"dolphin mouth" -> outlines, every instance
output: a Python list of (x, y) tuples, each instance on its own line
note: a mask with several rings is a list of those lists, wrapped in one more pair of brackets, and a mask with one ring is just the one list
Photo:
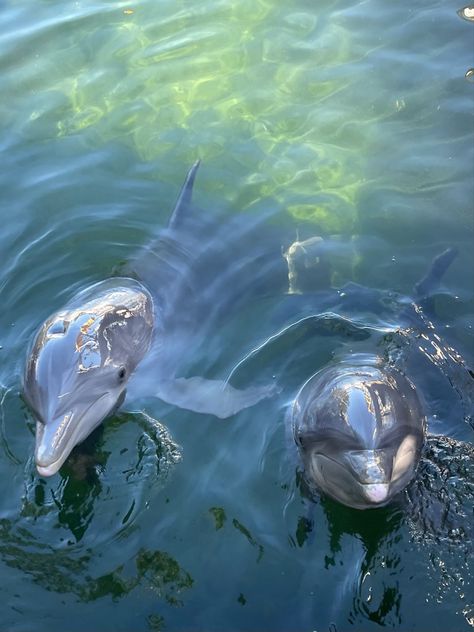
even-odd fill
[(374, 505), (381, 505), (386, 504), (389, 499), (389, 494), (390, 488), (389, 483), (376, 483), (372, 484), (365, 484), (362, 486), (363, 492), (367, 500)]
[(44, 477), (48, 477), (52, 476), (57, 473), (64, 462), (69, 455), (69, 453), (61, 457), (56, 461), (51, 463), (48, 465), (41, 465), (37, 460), (36, 464), (36, 468), (39, 475)]
[(36, 437), (35, 460), (38, 473), (42, 476), (51, 476), (58, 471), (72, 449), (68, 447), (72, 442), (74, 432), (71, 428), (71, 423), (76, 417), (71, 410), (57, 419), (47, 423), (37, 421), (36, 428)]
[(104, 393), (81, 412), (71, 410), (51, 422), (45, 423), (37, 421), (36, 426), (36, 437), (35, 458), (36, 468), (40, 476), (49, 477), (57, 473), (76, 445), (85, 439), (95, 427), (99, 425), (106, 415), (108, 411), (97, 417), (93, 424), (85, 423), (85, 419), (89, 411), (107, 397), (109, 393)]
[(326, 455), (319, 454), (312, 457), (310, 467), (311, 479), (323, 492), (345, 505), (360, 510), (373, 509), (387, 505), (390, 501), (396, 489), (387, 478), (383, 471), (376, 469), (370, 471), (361, 469), (357, 472), (345, 462)]

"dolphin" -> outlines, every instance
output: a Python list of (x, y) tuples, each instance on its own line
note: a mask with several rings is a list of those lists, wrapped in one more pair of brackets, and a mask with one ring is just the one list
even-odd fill
[[(311, 376), (302, 386), (294, 399), (289, 413), (294, 439), (301, 455), (306, 479), (319, 490), (345, 505), (358, 509), (365, 509), (384, 506), (412, 480), (416, 472), (427, 436), (427, 422), (424, 404), (415, 386), (393, 359), (366, 354), (354, 354), (342, 358)], [(417, 348), (437, 365), (441, 358), (449, 380), (454, 386), (455, 382), (447, 370), (449, 358), (456, 356), (455, 362), (465, 367), (465, 374), (469, 375), (469, 370), (454, 351), (445, 344), (446, 355), (438, 335), (432, 333), (434, 327), (426, 318), (425, 312), (433, 307), (432, 295), (447, 270), (458, 254), (457, 249), (449, 248), (434, 258), (427, 274), (415, 286), (416, 302), (407, 302), (397, 320), (407, 320), (408, 327), (369, 326), (340, 315), (349, 309), (351, 295), (357, 299), (352, 306), (362, 303), (364, 311), (371, 303), (384, 302), (381, 294), (350, 283), (338, 293), (336, 304), (339, 313), (320, 314), (309, 318), (322, 331), (333, 327), (336, 334), (347, 333), (354, 339), (368, 337), (370, 331), (401, 338), (406, 345), (411, 335), (410, 327), (425, 330), (422, 343), (417, 343)]]
[[(166, 229), (135, 261), (133, 269), (143, 272), (143, 278), (115, 277), (91, 285), (74, 296), (69, 303), (46, 319), (37, 332), (27, 357), (23, 388), (24, 396), (36, 419), (35, 463), (40, 476), (51, 476), (58, 471), (75, 446), (86, 438), (105, 418), (113, 413), (123, 402), (127, 385), (138, 366), (153, 348), (147, 371), (153, 375), (150, 393), (169, 403), (194, 411), (226, 418), (272, 394), (274, 386), (237, 389), (222, 380), (210, 380), (195, 376), (185, 378), (177, 375), (179, 360), (186, 354), (197, 325), (194, 304), (199, 304), (207, 316), (208, 326), (204, 336), (211, 330), (214, 322), (209, 304), (210, 296), (199, 296), (195, 289), (197, 281), (193, 276), (193, 265), (199, 270), (199, 254), (206, 250), (193, 218), (189, 216), (193, 183), (200, 161), (190, 168)], [(215, 275), (224, 274), (224, 270), (218, 266)]]
[(383, 364), (378, 357), (350, 357), (334, 366), (324, 368), (309, 379), (301, 388), (292, 404), (291, 417), (295, 441), (301, 453), (306, 475), (325, 494), (348, 506), (359, 509), (383, 506), (408, 484), (415, 474), (426, 436), (426, 417), (414, 386), (406, 376), (392, 367)]
[(154, 327), (154, 309), (152, 296), (140, 283), (128, 278), (116, 278), (100, 282), (83, 290), (65, 307), (46, 319), (36, 336), (26, 364), (24, 383), (25, 398), (36, 416), (36, 436), (35, 459), (39, 475), (49, 476), (57, 472), (75, 445), (83, 441), (102, 420), (116, 409), (123, 400), (128, 379), (149, 349)]
[[(248, 374), (250, 362), (255, 361), (258, 366), (278, 364), (281, 373), (288, 372), (288, 382), (293, 380), (294, 371), (311, 371), (306, 379), (298, 385), (286, 411), (287, 435), (296, 446), (305, 479), (309, 486), (350, 507), (364, 509), (384, 506), (408, 485), (415, 475), (427, 437), (426, 405), (418, 385), (407, 376), (405, 361), (408, 354), (418, 353), (442, 371), (463, 402), (471, 402), (472, 384), (471, 373), (458, 353), (439, 337), (434, 326), (427, 318), (427, 313), (433, 306), (433, 294), (447, 270), (458, 254), (456, 249), (449, 248), (434, 258), (428, 272), (415, 286), (415, 300), (350, 283), (340, 288), (305, 293), (308, 267), (317, 273), (317, 256), (333, 247), (318, 238), (296, 243), (282, 253), (288, 264), (288, 290), (284, 301), (279, 301), (273, 314), (278, 320), (283, 317), (286, 324), (251, 350), (232, 370), (229, 379), (243, 368)], [(348, 345), (326, 365), (314, 373), (310, 337), (314, 335), (321, 338), (335, 336), (338, 344)], [(310, 267), (304, 262), (311, 256)], [(351, 354), (346, 353), (350, 342)]]

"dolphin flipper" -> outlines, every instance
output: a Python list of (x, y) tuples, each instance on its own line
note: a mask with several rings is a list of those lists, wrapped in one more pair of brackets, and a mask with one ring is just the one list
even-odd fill
[(278, 389), (274, 384), (260, 387), (251, 387), (244, 389), (236, 389), (224, 380), (211, 380), (196, 376), (189, 378), (178, 378), (160, 383), (159, 390), (156, 394), (159, 398), (168, 403), (194, 412), (210, 414), (222, 419), (228, 418), (246, 408), (254, 405), (263, 399), (268, 398), (275, 394)]

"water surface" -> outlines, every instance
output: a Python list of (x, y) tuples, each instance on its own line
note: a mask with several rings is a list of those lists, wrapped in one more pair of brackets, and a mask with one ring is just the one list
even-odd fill
[[(226, 421), (173, 408), (149, 396), (131, 402), (126, 411), (107, 421), (51, 480), (38, 478), (32, 461), (34, 420), (21, 399), (21, 378), (27, 346), (40, 322), (87, 284), (108, 277), (164, 226), (187, 168), (198, 158), (203, 159), (196, 187), (196, 204), (209, 214), (218, 209), (238, 223), (236, 265), (259, 244), (280, 254), (298, 235), (338, 236), (330, 257), (330, 284), (338, 288), (348, 281), (409, 296), (435, 255), (451, 245), (460, 251), (436, 298), (435, 322), (441, 336), (469, 363), (473, 361), (474, 118), (472, 85), (464, 76), (473, 63), (474, 25), (456, 15), (460, 5), (438, 1), (402, 2), (212, 1), (64, 2), (13, 0), (2, 3), (0, 30), (1, 207), (0, 416), (0, 573), (2, 588), (0, 627), (6, 630), (70, 631), (227, 630), (375, 630), (383, 626), (407, 630), (468, 630), (474, 626), (472, 526), (473, 470), (452, 443), (434, 444), (438, 467), (424, 461), (419, 478), (393, 507), (361, 513), (313, 496), (298, 476), (285, 429), (285, 410), (301, 382), (341, 353), (378, 351), (377, 335), (359, 341), (304, 332), (250, 361), (235, 378), (247, 383), (279, 379), (281, 394)], [(248, 285), (257, 295), (245, 311), (230, 313), (206, 344), (189, 350), (188, 365), (211, 377), (224, 377), (239, 359), (278, 328), (288, 315), (285, 291), (279, 273), (259, 285), (262, 270), (247, 265)], [(424, 392), (431, 432), (470, 443), (473, 437), (459, 394), (441, 370), (417, 356), (406, 369)], [(161, 429), (135, 413), (140, 409), (164, 425)]]

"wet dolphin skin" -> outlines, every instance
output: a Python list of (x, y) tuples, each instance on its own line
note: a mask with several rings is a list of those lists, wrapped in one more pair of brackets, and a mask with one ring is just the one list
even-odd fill
[(57, 472), (75, 445), (85, 439), (121, 402), (129, 377), (149, 349), (153, 330), (153, 302), (147, 290), (138, 282), (125, 278), (116, 278), (97, 283), (77, 295), (72, 302), (46, 320), (36, 336), (26, 365), (24, 389), (25, 396), (37, 419), (35, 456), (38, 472), (45, 477)]
[(366, 509), (385, 505), (406, 486), (415, 474), (425, 437), (426, 420), (414, 386), (402, 373), (382, 363), (379, 359), (365, 357), (362, 361), (354, 358), (324, 369), (310, 378), (299, 391), (291, 411), (294, 436), (304, 462), (305, 474), (309, 482), (328, 495), (345, 505), (359, 509)]

